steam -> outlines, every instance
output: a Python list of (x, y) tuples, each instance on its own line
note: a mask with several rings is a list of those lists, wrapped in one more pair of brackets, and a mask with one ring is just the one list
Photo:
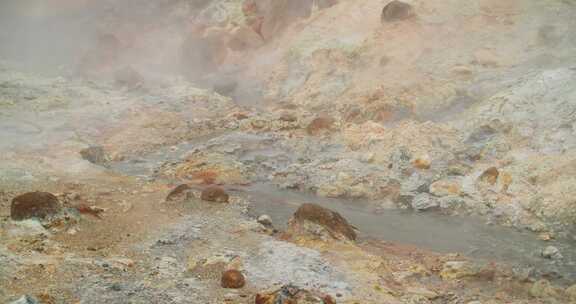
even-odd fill
[[(256, 48), (270, 42), (278, 29), (298, 19), (310, 16), (313, 0), (278, 1), (253, 1), (259, 5), (255, 19), (265, 23), (267, 31), (263, 33), (252, 24), (243, 21), (245, 12), (238, 6), (237, 16), (221, 17), (227, 14), (219, 10), (220, 1), (206, 0), (159, 0), (153, 1), (131, 0), (116, 1), (108, 0), (0, 0), (0, 59), (18, 63), (30, 70), (93, 80), (114, 82), (114, 77), (122, 77), (117, 83), (128, 84), (142, 79), (147, 80), (175, 76), (185, 78), (199, 87), (211, 89), (234, 98), (238, 102), (253, 106), (261, 100), (261, 84), (253, 78), (241, 74), (252, 64), (270, 64), (280, 58), (271, 50), (259, 51), (255, 57), (253, 46), (243, 49), (240, 41), (240, 50), (232, 50), (229, 42), (234, 29), (243, 27), (261, 43)], [(329, 6), (333, 1), (317, 1), (317, 7)], [(260, 19), (264, 14), (268, 20)], [(230, 19), (239, 18), (240, 22)]]
[[(140, 64), (144, 69), (159, 63), (160, 51), (166, 51), (166, 39), (177, 40), (182, 33), (174, 33), (173, 29), (178, 28), (184, 29), (182, 19), (172, 18), (166, 23), (166, 11), (162, 6), (174, 1), (132, 1), (46, 0), (21, 0), (17, 1), (1, 0), (0, 5), (0, 56), (6, 60), (21, 62), (30, 68), (48, 71), (64, 66), (70, 68), (78, 64), (82, 57), (91, 52), (100, 52), (102, 35), (111, 35), (117, 37), (122, 44), (119, 54), (122, 58), (120, 65)], [(148, 56), (148, 64), (143, 64), (143, 56)], [(165, 54), (164, 58), (173, 57), (173, 49), (171, 54)], [(143, 45), (143, 40), (147, 40), (149, 45)], [(157, 49), (156, 55), (151, 53)]]

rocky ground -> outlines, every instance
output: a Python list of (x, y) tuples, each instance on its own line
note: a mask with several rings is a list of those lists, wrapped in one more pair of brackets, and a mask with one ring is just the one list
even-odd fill
[[(573, 248), (576, 132), (576, 65), (574, 37), (576, 7), (572, 1), (514, 1), (476, 0), (463, 4), (457, 1), (374, 1), (217, 1), (163, 1), (136, 9), (129, 5), (109, 18), (136, 20), (114, 27), (113, 38), (106, 36), (77, 63), (55, 73), (35, 73), (8, 59), (0, 63), (0, 302), (15, 303), (448, 303), (479, 304), (576, 303), (570, 265)], [(530, 232), (543, 263), (534, 268), (505, 261), (473, 258), (471, 252), (443, 253), (382, 239), (381, 235), (364, 231), (343, 212), (285, 199), (298, 210), (287, 223), (262, 215), (254, 186), (259, 184), (309, 195), (309, 204), (326, 197), (368, 207), (370, 213), (405, 210), (431, 216), (468, 216), (486, 223)], [(213, 55), (199, 67), (198, 59), (178, 52), (195, 50), (199, 42)], [(152, 21), (145, 32), (137, 32), (152, 13), (176, 22)], [(172, 73), (179, 66), (203, 70), (202, 76)], [(195, 17), (190, 37), (178, 33), (190, 15)]]

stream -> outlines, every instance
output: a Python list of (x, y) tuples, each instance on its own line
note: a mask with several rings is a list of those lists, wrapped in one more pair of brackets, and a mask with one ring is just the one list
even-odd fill
[[(244, 197), (250, 201), (249, 214), (256, 217), (262, 214), (270, 215), (276, 227), (283, 228), (296, 209), (303, 203), (315, 203), (338, 212), (360, 231), (360, 237), (412, 245), (442, 253), (456, 253), (482, 260), (506, 263), (521, 271), (531, 270), (535, 275), (568, 284), (576, 280), (576, 247), (571, 240), (559, 239), (548, 241), (539, 240), (534, 233), (496, 225), (489, 225), (479, 218), (467, 216), (450, 216), (434, 212), (416, 212), (411, 210), (391, 209), (382, 210), (373, 202), (366, 200), (339, 199), (319, 197), (315, 195), (291, 190), (284, 190), (265, 182), (260, 182), (245, 186), (226, 187), (229, 192)], [(179, 145), (177, 149), (164, 148), (137, 159), (126, 160), (112, 164), (111, 169), (121, 173), (145, 179), (154, 179), (154, 171), (164, 163), (182, 160), (184, 153), (199, 148), (209, 138), (203, 138), (197, 143), (188, 142)], [(540, 251), (547, 246), (556, 246), (563, 255), (562, 259), (554, 260), (543, 258)], [(258, 152), (252, 151), (244, 152), (251, 155)]]

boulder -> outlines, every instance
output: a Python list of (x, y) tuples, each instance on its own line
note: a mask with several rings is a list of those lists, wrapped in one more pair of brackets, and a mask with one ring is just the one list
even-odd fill
[(221, 281), (221, 285), (223, 288), (238, 289), (244, 287), (246, 282), (244, 277), (242, 273), (240, 271), (236, 270), (227, 270), (222, 274)]
[(307, 203), (300, 206), (289, 223), (289, 233), (296, 235), (305, 235), (319, 237), (322, 239), (333, 239), (354, 241), (357, 237), (354, 228), (338, 213), (314, 204)]
[(16, 197), (12, 200), (11, 209), (11, 219), (19, 221), (34, 218), (44, 219), (57, 214), (61, 211), (60, 203), (57, 197), (50, 193), (44, 192), (29, 192)]
[(541, 253), (541, 256), (548, 259), (562, 259), (563, 257), (558, 248), (553, 246), (548, 246), (544, 248)]
[(202, 191), (201, 195), (201, 199), (205, 201), (224, 203), (228, 203), (229, 201), (229, 196), (224, 189), (223, 189), (219, 187), (214, 186), (206, 188)]
[(325, 131), (327, 131), (331, 129), (335, 123), (335, 121), (333, 118), (326, 116), (320, 116), (311, 121), (308, 125), (306, 129), (306, 130), (309, 135), (318, 135)]
[(383, 9), (381, 15), (381, 21), (382, 23), (399, 21), (409, 19), (415, 15), (413, 8), (410, 4), (401, 1), (395, 0), (387, 4)]
[(182, 200), (186, 198), (186, 194), (190, 189), (191, 191), (191, 187), (186, 184), (181, 184), (173, 189), (166, 197), (166, 201), (178, 201)]

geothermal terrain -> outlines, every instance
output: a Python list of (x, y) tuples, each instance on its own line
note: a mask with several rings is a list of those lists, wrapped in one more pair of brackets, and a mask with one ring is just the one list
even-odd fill
[(111, 1), (27, 0), (0, 2), (0, 302), (13, 304), (100, 303), (236, 303), (281, 304), (307, 303), (448, 304), (539, 304), (576, 303), (576, 4), (570, 0), (401, 0), (205, 0)]

